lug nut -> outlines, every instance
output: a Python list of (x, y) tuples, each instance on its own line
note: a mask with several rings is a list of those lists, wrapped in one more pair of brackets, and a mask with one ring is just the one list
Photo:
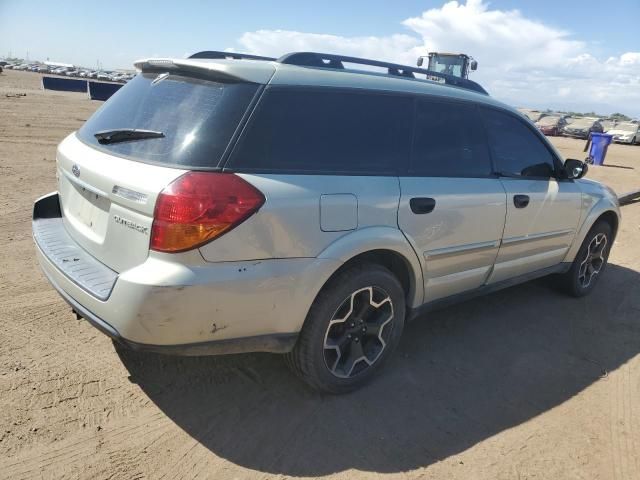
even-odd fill
[(351, 339), (352, 337), (352, 335), (350, 334), (348, 334), (348, 339)]
[(351, 322), (350, 327), (353, 328), (355, 324), (353, 322), (352, 324)]
[(359, 342), (359, 338), (357, 336), (355, 339), (356, 344), (357, 343)]

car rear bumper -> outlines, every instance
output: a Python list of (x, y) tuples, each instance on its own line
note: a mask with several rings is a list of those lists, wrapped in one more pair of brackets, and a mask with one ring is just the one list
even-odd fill
[(238, 353), (255, 352), (285, 353), (292, 350), (298, 337), (297, 333), (287, 334), (271, 334), (242, 338), (173, 345), (158, 345), (134, 342), (125, 338), (111, 325), (87, 309), (72, 297), (44, 271), (45, 276), (61, 296), (71, 307), (74, 313), (87, 321), (97, 329), (109, 337), (132, 350), (143, 351), (173, 355), (195, 356), (200, 355), (217, 355)]
[[(105, 334), (134, 349), (186, 355), (233, 353), (253, 351), (286, 352), (292, 348), (313, 300), (326, 280), (340, 265), (340, 261), (311, 258), (278, 259), (251, 261), (189, 264), (175, 263), (175, 257), (170, 254), (151, 254), (145, 262), (129, 270), (117, 273), (109, 295), (101, 298), (64, 266), (80, 256), (77, 251), (65, 260), (65, 255), (56, 255), (54, 249), (41, 247), (42, 239), (38, 238), (39, 222), (63, 222), (55, 208), (59, 196), (55, 193), (38, 199), (34, 207), (34, 236), (38, 260), (47, 279), (76, 312)], [(100, 267), (109, 270), (95, 259), (91, 259), (96, 273), (90, 277), (101, 274)], [(65, 247), (73, 248), (72, 239), (68, 236)], [(65, 235), (54, 228), (52, 235)]]

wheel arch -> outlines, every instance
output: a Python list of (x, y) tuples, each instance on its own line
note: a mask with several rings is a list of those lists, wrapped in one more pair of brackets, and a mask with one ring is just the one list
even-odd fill
[(411, 308), (417, 307), (422, 303), (424, 296), (422, 269), (419, 263), (417, 255), (404, 236), (399, 230), (389, 227), (372, 227), (355, 231), (339, 239), (324, 250), (318, 257), (323, 258), (338, 259), (343, 263), (330, 276), (326, 281), (325, 285), (341, 272), (359, 263), (373, 263), (381, 265), (388, 269), (398, 278), (405, 292), (406, 305)]
[(614, 240), (618, 230), (619, 222), (619, 218), (617, 214), (612, 210), (608, 210), (603, 213), (595, 220), (593, 224), (594, 224), (600, 221), (604, 221), (608, 223), (612, 230), (612, 236)]
[(620, 218), (620, 214), (619, 209), (612, 199), (607, 197), (603, 197), (593, 206), (579, 227), (573, 242), (566, 255), (564, 261), (567, 262), (573, 262), (586, 236), (591, 229), (597, 222), (602, 220), (608, 222), (612, 229), (612, 240), (615, 239), (619, 226)]

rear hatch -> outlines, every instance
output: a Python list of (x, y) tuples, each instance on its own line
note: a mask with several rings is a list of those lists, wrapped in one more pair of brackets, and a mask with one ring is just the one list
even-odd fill
[(57, 159), (58, 188), (65, 227), (69, 235), (95, 258), (118, 273), (142, 263), (147, 258), (156, 198), (165, 187), (189, 170), (216, 169), (223, 157), (240, 122), (258, 91), (258, 85), (228, 78), (218, 79), (177, 71), (168, 72), (153, 71), (141, 73), (121, 89), (94, 114), (77, 133), (71, 135), (59, 145)]

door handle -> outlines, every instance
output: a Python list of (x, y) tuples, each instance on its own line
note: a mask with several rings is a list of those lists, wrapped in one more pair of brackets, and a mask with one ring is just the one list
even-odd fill
[(409, 203), (412, 212), (416, 214), (426, 214), (432, 212), (434, 209), (436, 204), (436, 200), (432, 198), (426, 197), (414, 197), (416, 198), (411, 198)]
[(513, 199), (514, 205), (517, 208), (523, 208), (527, 207), (530, 201), (530, 197), (528, 195), (524, 195), (518, 194), (520, 195), (514, 195)]

